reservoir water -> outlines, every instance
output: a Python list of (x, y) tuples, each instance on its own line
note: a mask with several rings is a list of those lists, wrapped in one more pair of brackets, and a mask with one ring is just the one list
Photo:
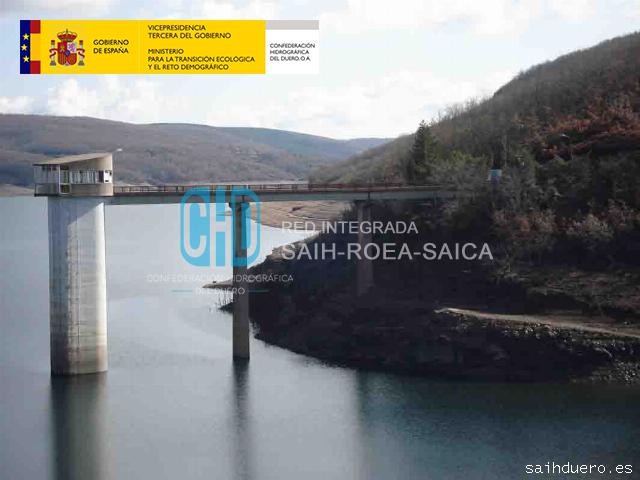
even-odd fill
[[(216, 309), (217, 295), (202, 291), (203, 277), (229, 278), (231, 269), (212, 270), (188, 266), (180, 256), (178, 206), (111, 206), (106, 210), (109, 338), (109, 371), (105, 374), (53, 379), (49, 375), (47, 201), (33, 198), (0, 198), (0, 479), (183, 479), (441, 479), (525, 479), (525, 465), (553, 462), (564, 464), (633, 465), (634, 473), (609, 477), (640, 478), (640, 389), (627, 387), (551, 384), (509, 384), (448, 382), (335, 367), (252, 339), (252, 359), (248, 365), (234, 365), (231, 359), (231, 315)], [(303, 236), (262, 226), (262, 256), (276, 246), (299, 239)], [(604, 478), (599, 473), (579, 478)]]

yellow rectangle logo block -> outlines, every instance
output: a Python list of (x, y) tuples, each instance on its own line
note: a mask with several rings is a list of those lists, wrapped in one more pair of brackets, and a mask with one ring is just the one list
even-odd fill
[(260, 20), (24, 20), (21, 23), (21, 73), (62, 74), (264, 74), (266, 70), (266, 22)]

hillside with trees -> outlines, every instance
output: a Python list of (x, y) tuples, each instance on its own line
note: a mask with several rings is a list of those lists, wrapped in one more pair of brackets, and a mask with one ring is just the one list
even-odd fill
[[(438, 151), (433, 153), (440, 158), (458, 154), (470, 155), (491, 164), (505, 167), (520, 162), (523, 156), (530, 153), (539, 164), (557, 157), (567, 158), (571, 155), (585, 155), (591, 158), (637, 151), (640, 143), (640, 32), (606, 41), (591, 48), (574, 52), (528, 69), (497, 90), (493, 96), (483, 99), (471, 99), (465, 103), (453, 105), (441, 112), (429, 125), (430, 132), (438, 142)], [(363, 182), (407, 181), (405, 165), (414, 135), (407, 135), (387, 144), (364, 152), (336, 165), (313, 172), (311, 179), (318, 182), (358, 183)]]
[(116, 156), (116, 182), (121, 183), (148, 183), (152, 184), (209, 182), (241, 180), (292, 180), (306, 177), (311, 169), (333, 163), (368, 148), (384, 143), (386, 139), (366, 139), (340, 140), (280, 130), (250, 128), (228, 128), (189, 124), (134, 124), (83, 117), (58, 117), (35, 115), (8, 115), (0, 115), (0, 184), (30, 186), (32, 182), (32, 163), (52, 157), (98, 151), (112, 151), (120, 147), (124, 150)]
[[(313, 173), (312, 181), (350, 183), (387, 182), (444, 185), (462, 193), (453, 201), (400, 202), (373, 202), (371, 217), (377, 221), (413, 221), (420, 234), (409, 236), (381, 234), (372, 237), (380, 250), (386, 244), (408, 243), (410, 252), (419, 251), (427, 242), (437, 245), (489, 244), (494, 258), (479, 261), (446, 257), (434, 261), (412, 258), (373, 261), (375, 284), (367, 294), (359, 297), (355, 293), (355, 263), (343, 260), (315, 261), (299, 257), (287, 262), (275, 255), (254, 270), (289, 274), (306, 281), (268, 285), (272, 295), (251, 297), (259, 337), (272, 343), (337, 363), (430, 375), (512, 380), (569, 379), (633, 382), (640, 381), (640, 166), (640, 34), (636, 33), (533, 67), (502, 87), (490, 98), (451, 107), (430, 123), (421, 122), (416, 132)], [(356, 236), (324, 233), (308, 241), (310, 252), (321, 243), (345, 252)], [(593, 327), (603, 334), (586, 338)], [(353, 209), (345, 218), (356, 219)]]
[[(551, 262), (555, 260), (599, 267), (618, 264), (637, 264), (640, 258), (640, 34), (635, 32), (530, 68), (502, 87), (490, 98), (451, 107), (429, 124), (422, 122), (415, 133), (362, 153), (348, 160), (315, 172), (311, 180), (318, 182), (402, 182), (412, 184), (447, 184), (470, 195), (467, 199), (461, 199), (441, 210), (426, 212), (408, 204), (407, 209), (430, 225), (454, 235), (469, 235), (490, 239), (500, 248), (505, 268), (517, 261)], [(489, 169), (501, 170), (500, 182), (488, 182)]]

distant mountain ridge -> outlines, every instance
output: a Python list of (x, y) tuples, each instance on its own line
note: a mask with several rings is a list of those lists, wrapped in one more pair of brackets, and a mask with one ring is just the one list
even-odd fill
[(288, 180), (305, 178), (311, 169), (324, 167), (371, 147), (379, 145), (389, 140), (376, 138), (341, 140), (274, 129), (220, 127), (192, 124), (136, 124), (85, 117), (60, 117), (33, 115), (0, 114), (0, 184), (27, 186), (32, 183), (32, 163), (51, 157), (97, 151), (112, 151), (120, 147), (124, 150), (115, 157), (116, 182), (153, 184), (250, 180)]

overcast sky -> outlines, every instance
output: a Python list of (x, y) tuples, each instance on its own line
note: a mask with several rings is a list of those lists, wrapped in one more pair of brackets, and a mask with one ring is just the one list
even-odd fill
[[(475, 96), (488, 95), (522, 69), (580, 48), (588, 47), (604, 40), (640, 29), (640, 0), (520, 0), (307, 0), (271, 1), (249, 0), (154, 0), (140, 3), (130, 0), (2, 0), (0, 7), (0, 112), (90, 116), (138, 123), (159, 122), (185, 122), (224, 126), (252, 126), (285, 129), (340, 138), (368, 136), (394, 136), (414, 130), (421, 118), (429, 119), (445, 106)], [(284, 19), (319, 19), (321, 32), (320, 51), (320, 74), (311, 76), (236, 76), (214, 75), (122, 76), (71, 76), (19, 75), (17, 56), (19, 23), (19, 19), (69, 18)]]

